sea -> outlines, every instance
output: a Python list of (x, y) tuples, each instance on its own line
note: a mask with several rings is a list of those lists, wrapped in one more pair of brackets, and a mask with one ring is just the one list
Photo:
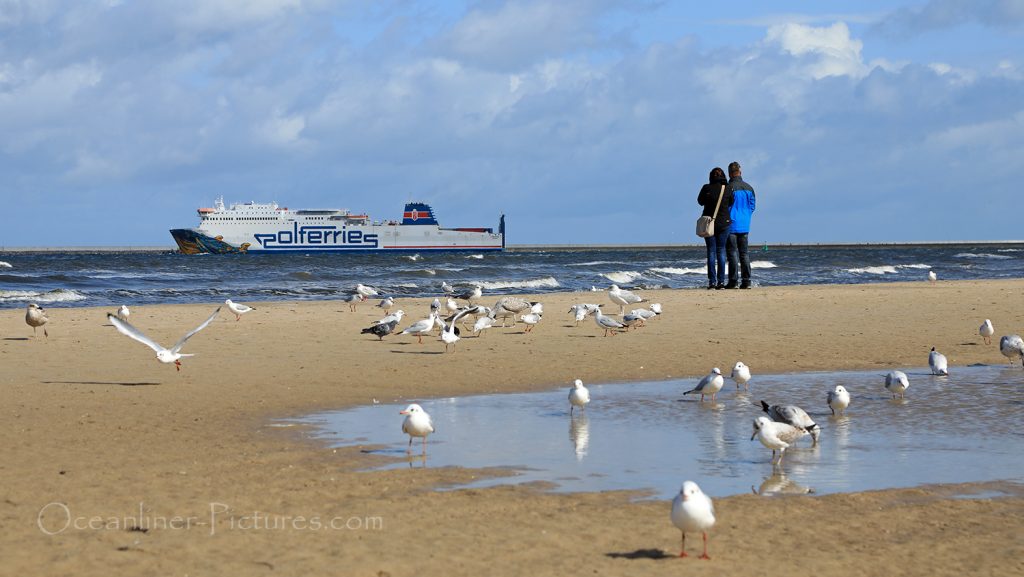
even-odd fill
[[(486, 295), (606, 290), (613, 283), (629, 289), (704, 289), (707, 283), (705, 247), (685, 246), (676, 248), (627, 247), (555, 249), (520, 249), (499, 253), (220, 255), (185, 255), (170, 251), (0, 251), (0, 308), (22, 308), (30, 301), (50, 307), (217, 302), (229, 298), (244, 302), (275, 300), (331, 300), (352, 294), (357, 284), (371, 285), (383, 295), (419, 297), (440, 295), (442, 281), (460, 289), (479, 285)], [(751, 246), (753, 286), (878, 283), (924, 281), (931, 269), (941, 280), (1024, 278), (1024, 244), (1016, 243), (926, 245)]]

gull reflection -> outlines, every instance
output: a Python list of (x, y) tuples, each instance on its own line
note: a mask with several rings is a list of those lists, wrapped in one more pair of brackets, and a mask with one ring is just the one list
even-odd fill
[(589, 422), (588, 417), (584, 414), (571, 417), (569, 433), (570, 441), (572, 442), (577, 461), (582, 461), (587, 453), (589, 442)]
[(751, 487), (752, 493), (764, 496), (785, 494), (789, 495), (814, 493), (814, 489), (797, 483), (789, 478), (782, 469), (773, 467), (773, 474), (765, 478), (759, 488)]

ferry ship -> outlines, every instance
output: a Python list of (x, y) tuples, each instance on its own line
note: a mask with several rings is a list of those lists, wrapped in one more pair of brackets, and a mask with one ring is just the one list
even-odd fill
[(267, 253), (376, 252), (463, 251), (503, 251), (505, 246), (505, 231), (504, 214), (500, 218), (497, 234), (492, 228), (444, 228), (439, 225), (433, 210), (428, 204), (418, 202), (406, 203), (402, 220), (373, 221), (365, 214), (354, 214), (344, 209), (313, 209), (291, 210), (276, 203), (235, 203), (226, 208), (222, 198), (218, 198), (212, 208), (198, 208), (199, 224), (197, 228), (169, 230), (183, 254)]

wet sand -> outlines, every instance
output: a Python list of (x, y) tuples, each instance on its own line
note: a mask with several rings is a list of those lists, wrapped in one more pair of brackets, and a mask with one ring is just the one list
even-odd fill
[[(837, 286), (770, 287), (749, 291), (647, 291), (644, 296), (664, 304), (666, 314), (634, 333), (605, 338), (590, 319), (576, 328), (564, 312), (573, 302), (608, 302), (604, 293), (542, 295), (546, 317), (531, 334), (504, 328), (458, 342), (458, 353), (445, 355), (440, 341), (389, 337), (382, 343), (357, 331), (380, 314), (365, 303), (353, 314), (340, 302), (255, 303), (258, 309), (237, 323), (225, 309), (217, 322), (188, 342), (182, 372), (156, 362), (149, 350), (104, 326), (106, 309), (50, 309), (49, 339), (32, 339), (21, 308), (0, 313), (0, 428), (6, 447), (0, 462), (0, 575), (208, 574), (499, 575), (625, 574), (770, 575), (793, 571), (818, 575), (1004, 575), (1024, 573), (1024, 501), (1018, 484), (966, 500), (952, 497), (972, 487), (936, 487), (813, 497), (735, 497), (715, 499), (719, 522), (711, 536), (711, 562), (677, 558), (680, 534), (670, 525), (666, 501), (633, 501), (633, 493), (550, 494), (535, 486), (440, 492), (431, 489), (493, 472), (455, 468), (433, 469), (414, 458), (409, 469), (359, 472), (380, 458), (352, 448), (334, 450), (310, 441), (299, 427), (270, 427), (271, 420), (356, 404), (501, 391), (542, 390), (580, 378), (587, 382), (636, 381), (699, 375), (740, 358), (760, 373), (923, 366), (930, 346), (937, 346), (955, 365), (1006, 363), (995, 345), (983, 346), (976, 327), (990, 317), (998, 335), (1024, 330), (1019, 302), (1024, 280)], [(132, 322), (166, 345), (203, 320), (215, 304), (133, 308)], [(400, 301), (410, 323), (426, 315), (427, 301)], [(699, 536), (690, 537), (688, 550), (699, 553)]]

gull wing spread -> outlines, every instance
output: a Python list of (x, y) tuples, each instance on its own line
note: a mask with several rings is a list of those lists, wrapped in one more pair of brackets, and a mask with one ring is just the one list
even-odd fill
[(166, 349), (165, 348), (145, 335), (135, 327), (126, 321), (122, 320), (113, 314), (108, 313), (107, 316), (109, 322), (121, 333), (135, 340), (144, 344), (153, 350), (158, 353)]
[(183, 347), (187, 340), (197, 333), (205, 328), (216, 318), (222, 307), (218, 307), (211, 315), (209, 318), (196, 328), (189, 332), (178, 341), (171, 350), (172, 353), (178, 353), (182, 347)]

